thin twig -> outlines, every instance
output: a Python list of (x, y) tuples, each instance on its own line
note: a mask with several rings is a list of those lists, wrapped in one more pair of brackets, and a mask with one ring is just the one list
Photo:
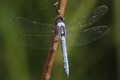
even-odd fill
[(67, 0), (59, 0), (59, 5), (60, 15), (64, 17), (65, 10), (67, 2)]
[[(43, 71), (41, 80), (49, 80), (51, 75), (51, 72), (54, 60), (56, 53), (59, 39), (59, 35), (55, 36), (53, 33), (52, 38), (52, 39), (50, 47), (46, 61), (44, 66), (44, 70)], [(58, 9), (60, 11), (59, 15), (57, 12), (57, 16), (58, 15), (64, 16), (65, 9), (67, 1), (68, 0), (59, 0), (59, 4)], [(56, 22), (55, 25), (56, 27)]]

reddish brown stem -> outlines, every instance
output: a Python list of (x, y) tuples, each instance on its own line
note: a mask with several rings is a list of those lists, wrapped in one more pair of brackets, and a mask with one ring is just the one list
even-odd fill
[(67, 2), (67, 0), (59, 0), (59, 5), (60, 15), (64, 17), (65, 10)]
[[(56, 53), (59, 39), (59, 36), (58, 35), (56, 36), (55, 37), (53, 33), (52, 38), (52, 39), (50, 47), (46, 61), (44, 66), (44, 70), (43, 71), (41, 80), (49, 80), (51, 75), (51, 72), (54, 60)], [(57, 12), (57, 16), (58, 15), (64, 16), (65, 9), (67, 1), (68, 0), (59, 0), (59, 3), (58, 8), (60, 12), (59, 15)], [(56, 27), (56, 22), (55, 25)]]

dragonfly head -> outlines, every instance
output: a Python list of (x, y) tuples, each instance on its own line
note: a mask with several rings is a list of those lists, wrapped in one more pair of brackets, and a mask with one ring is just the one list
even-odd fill
[(56, 23), (63, 22), (64, 21), (64, 17), (63, 17), (59, 15), (58, 15), (55, 20)]

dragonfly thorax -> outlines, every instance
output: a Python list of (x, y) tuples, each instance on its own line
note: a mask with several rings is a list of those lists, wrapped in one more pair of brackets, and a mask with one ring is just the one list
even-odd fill
[(57, 30), (59, 35), (62, 36), (66, 36), (66, 27), (64, 23), (65, 22), (59, 22), (57, 25)]

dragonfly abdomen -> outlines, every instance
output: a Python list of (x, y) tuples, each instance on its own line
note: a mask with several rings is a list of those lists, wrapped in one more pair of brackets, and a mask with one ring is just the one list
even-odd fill
[(61, 40), (62, 52), (63, 59), (65, 72), (66, 72), (67, 77), (69, 77), (69, 69), (68, 58), (67, 54), (66, 41), (65, 36), (61, 36)]

